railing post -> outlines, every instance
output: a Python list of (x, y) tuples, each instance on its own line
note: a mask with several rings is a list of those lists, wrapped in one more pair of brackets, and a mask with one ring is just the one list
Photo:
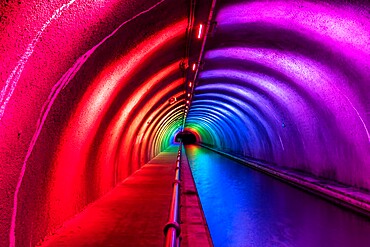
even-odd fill
[(175, 179), (173, 185), (173, 189), (172, 198), (169, 217), (168, 223), (164, 226), (165, 242), (165, 247), (178, 247), (180, 240), (180, 231), (181, 233), (179, 220), (180, 196), (180, 181), (181, 157), (182, 143), (181, 141), (179, 148), (176, 161), (175, 175)]

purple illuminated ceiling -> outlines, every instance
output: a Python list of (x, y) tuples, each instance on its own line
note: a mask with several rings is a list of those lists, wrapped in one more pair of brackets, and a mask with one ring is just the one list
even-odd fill
[[(364, 1), (247, 1), (240, 0), (218, 1), (196, 1), (195, 9), (190, 13), (191, 0), (56, 0), (0, 1), (0, 246), (22, 246), (35, 245), (64, 222), (110, 190), (173, 142), (176, 135), (183, 127), (183, 120), (186, 115), (185, 129), (194, 133), (198, 140), (215, 148), (240, 156), (247, 156), (269, 162), (281, 167), (302, 171), (353, 186), (370, 189), (370, 29), (369, 4)], [(212, 2), (216, 3), (211, 22), (207, 25), (209, 12)], [(204, 57), (198, 61), (204, 43)]]
[(265, 2), (220, 2), (215, 18), (216, 24), (208, 38), (203, 63), (203, 69), (199, 74), (194, 97), (187, 120), (187, 127), (199, 133), (209, 133), (212, 139), (204, 137), (202, 142), (222, 150), (228, 150), (234, 154), (252, 157), (284, 167), (302, 171), (357, 187), (370, 188), (369, 174), (370, 170), (370, 65), (370, 24), (368, 6), (325, 2), (288, 2), (283, 1)]

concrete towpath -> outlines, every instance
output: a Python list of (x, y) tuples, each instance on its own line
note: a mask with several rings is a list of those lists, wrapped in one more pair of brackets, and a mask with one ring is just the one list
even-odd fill
[(103, 197), (91, 204), (82, 212), (69, 221), (65, 223), (63, 227), (45, 241), (41, 246), (71, 246), (75, 247), (84, 246), (123, 246), (127, 247), (150, 246), (163, 246), (164, 242), (164, 236), (163, 229), (168, 219), (169, 212), (172, 194), (172, 184), (174, 180), (178, 145), (174, 145), (165, 150)]
[[(86, 207), (84, 211), (65, 223), (56, 233), (46, 239), (40, 246), (59, 247), (103, 246), (148, 247), (163, 247), (165, 239), (163, 229), (168, 220), (172, 195), (172, 187), (175, 177), (175, 169), (179, 145), (172, 145), (141, 168), (100, 199)], [(181, 186), (181, 208), (180, 213), (182, 233), (182, 240), (181, 246), (200, 246), (205, 247), (213, 245), (204, 219), (198, 196), (184, 150), (181, 161), (184, 165)]]

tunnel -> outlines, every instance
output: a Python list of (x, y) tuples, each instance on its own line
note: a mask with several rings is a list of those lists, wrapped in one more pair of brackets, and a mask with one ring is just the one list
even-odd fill
[(185, 145), (189, 144), (193, 144), (197, 142), (196, 136), (191, 132), (189, 131), (181, 131), (183, 132), (179, 132), (176, 136), (175, 139), (177, 142), (181, 142)]
[[(197, 178), (197, 172), (208, 175), (220, 185), (214, 189), (230, 188), (224, 193), (214, 191), (204, 195), (217, 194), (237, 203), (247, 199), (246, 192), (231, 198), (233, 186), (224, 181), (232, 170), (244, 174), (231, 164), (222, 168), (217, 164), (227, 158), (288, 183), (354, 211), (365, 222), (361, 230), (367, 230), (370, 206), (370, 3), (366, 0), (302, 0), (298, 1), (224, 0), (53, 0), (4, 0), (0, 5), (0, 246), (39, 246), (61, 228), (67, 225), (121, 185), (142, 179), (137, 173), (172, 152), (173, 162), (189, 162), (195, 185), (187, 195), (199, 194), (199, 205), (203, 204), (204, 216), (200, 217), (207, 222), (213, 239), (213, 233)], [(259, 179), (248, 187), (276, 189), (275, 182), (258, 183)], [(302, 244), (275, 245), (240, 244), (232, 246), (306, 246)], [(249, 175), (241, 175), (236, 181), (243, 182)], [(207, 155), (221, 155), (213, 162)], [(201, 167), (194, 167), (197, 158), (202, 161)], [(210, 198), (215, 209), (218, 199)], [(297, 196), (283, 205), (298, 201)], [(271, 193), (261, 189), (263, 197)], [(243, 231), (234, 227), (229, 232)], [(220, 176), (215, 176), (219, 169), (223, 169)], [(214, 221), (221, 227), (224, 222)], [(180, 157), (176, 159), (178, 145)], [(358, 238), (348, 230), (348, 235)]]

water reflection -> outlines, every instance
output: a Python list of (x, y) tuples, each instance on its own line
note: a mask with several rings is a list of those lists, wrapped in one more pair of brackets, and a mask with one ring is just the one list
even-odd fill
[(261, 247), (271, 246), (322, 247), (343, 247), (370, 246), (370, 223), (369, 219), (364, 218), (329, 203), (310, 194), (301, 191), (277, 180), (260, 173), (208, 150), (197, 146), (187, 146), (186, 150), (190, 164), (213, 241), (216, 247), (225, 246), (246, 246)]

